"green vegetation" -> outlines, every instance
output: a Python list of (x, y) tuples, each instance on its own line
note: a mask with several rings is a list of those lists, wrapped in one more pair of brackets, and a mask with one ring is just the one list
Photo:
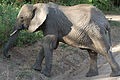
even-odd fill
[(2, 45), (7, 39), (8, 38), (13, 26), (14, 26), (15, 20), (17, 14), (19, 9), (16, 7), (12, 5), (0, 4), (0, 45)]
[(110, 0), (60, 0), (60, 4), (69, 5), (82, 4), (80, 3), (87, 4), (91, 4), (103, 10), (110, 10), (112, 5), (111, 4)]
[(116, 27), (120, 27), (120, 22), (116, 21), (109, 21), (111, 26)]
[[(13, 29), (16, 18), (17, 15), (21, 6), (25, 3), (30, 3), (45, 2), (49, 2), (50, 0), (0, 0), (0, 47), (3, 46), (6, 41), (7, 41), (12, 30)], [(120, 14), (120, 12), (119, 8), (114, 7), (114, 6), (111, 1), (112, 0), (52, 0), (50, 1), (54, 1), (56, 3), (63, 5), (70, 5), (68, 6), (73, 5), (83, 3), (91, 4), (97, 7), (106, 12), (111, 11), (115, 13), (116, 12), (112, 10), (116, 10), (118, 14), (119, 12)], [(19, 36), (17, 41), (17, 45), (20, 46), (24, 44), (31, 44), (38, 40), (42, 38), (42, 36), (43, 36), (41, 31), (36, 33), (29, 33), (26, 31), (21, 31), (20, 35)]]

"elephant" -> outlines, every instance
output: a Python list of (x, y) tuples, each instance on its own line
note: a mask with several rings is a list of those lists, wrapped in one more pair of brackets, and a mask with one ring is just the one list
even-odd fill
[[(105, 17), (102, 11), (97, 8), (96, 7), (89, 4), (80, 4), (72, 6), (63, 6), (50, 2), (48, 3), (26, 4), (23, 5), (20, 10), (17, 16), (17, 17), (13, 31), (13, 32), (10, 36), (9, 40), (8, 41), (5, 45), (3, 51), (4, 56), (8, 58), (10, 57), (9, 53), (8, 52), (9, 50), (12, 46), (18, 35), (21, 30), (26, 30), (29, 32), (36, 32), (40, 30), (42, 31), (44, 36), (42, 40), (41, 47), (39, 54), (36, 59), (36, 61), (33, 66), (32, 68), (39, 71), (46, 76), (49, 77), (51, 76), (52, 63), (53, 55), (53, 51), (58, 48), (59, 42), (61, 42), (80, 49), (87, 50), (90, 58), (90, 65), (88, 73), (85, 75), (88, 77), (95, 76), (99, 74), (97, 64), (97, 58), (98, 54), (100, 54), (104, 56), (107, 61), (110, 65), (112, 71), (110, 75), (111, 76), (115, 77), (120, 75), (120, 69), (119, 65), (114, 58), (112, 54), (111, 47), (112, 43), (111, 42), (111, 34), (110, 25), (108, 21)], [(45, 59), (45, 64), (44, 68), (41, 67), (43, 59)]]

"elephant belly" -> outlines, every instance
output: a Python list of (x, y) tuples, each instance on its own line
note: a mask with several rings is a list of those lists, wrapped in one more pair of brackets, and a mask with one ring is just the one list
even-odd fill
[(93, 43), (89, 36), (88, 37), (88, 33), (87, 35), (85, 31), (79, 31), (81, 30), (78, 31), (74, 29), (72, 29), (71, 32), (67, 33), (69, 34), (63, 37), (64, 42), (68, 44), (69, 45), (80, 48), (84, 48), (91, 49), (93, 44)]

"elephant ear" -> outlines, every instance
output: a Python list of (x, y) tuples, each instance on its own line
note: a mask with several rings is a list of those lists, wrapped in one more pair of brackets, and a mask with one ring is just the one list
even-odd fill
[(47, 15), (49, 11), (48, 10), (48, 5), (46, 4), (39, 3), (37, 4), (36, 4), (33, 6), (35, 10), (33, 13), (33, 17), (28, 28), (29, 33), (30, 32), (34, 32), (38, 27), (39, 29), (39, 26), (43, 24), (43, 23), (46, 19)]

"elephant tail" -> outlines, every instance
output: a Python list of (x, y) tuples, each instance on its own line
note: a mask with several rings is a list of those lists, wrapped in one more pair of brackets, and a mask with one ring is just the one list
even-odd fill
[(112, 46), (111, 34), (110, 24), (109, 26), (108, 24), (106, 29), (108, 34), (108, 35), (110, 46)]

